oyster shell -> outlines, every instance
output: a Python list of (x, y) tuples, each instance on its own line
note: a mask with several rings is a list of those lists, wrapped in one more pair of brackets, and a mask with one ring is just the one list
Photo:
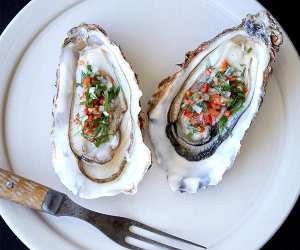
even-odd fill
[(282, 36), (279, 26), (268, 12), (261, 12), (255, 15), (248, 15), (239, 26), (224, 31), (209, 41), (202, 44), (196, 49), (187, 53), (185, 61), (174, 75), (168, 77), (162, 81), (149, 103), (149, 122), (150, 136), (154, 146), (158, 163), (166, 169), (169, 183), (171, 190), (194, 193), (202, 188), (219, 183), (225, 171), (231, 167), (240, 149), (240, 142), (260, 107), (269, 75), (272, 69), (272, 64), (282, 42)]
[(109, 196), (121, 193), (131, 194), (136, 192), (137, 185), (144, 175), (151, 163), (151, 156), (150, 151), (144, 144), (140, 127), (144, 122), (139, 101), (142, 94), (138, 86), (136, 77), (130, 66), (124, 58), (118, 46), (111, 42), (102, 28), (96, 25), (83, 24), (70, 30), (63, 44), (57, 75), (57, 93), (54, 98), (53, 115), (54, 119), (52, 133), (53, 155), (53, 162), (54, 168), (63, 184), (75, 194), (83, 198), (96, 198), (102, 196)]

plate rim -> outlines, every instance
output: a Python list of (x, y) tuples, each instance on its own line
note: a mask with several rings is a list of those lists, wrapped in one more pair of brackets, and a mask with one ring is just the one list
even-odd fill
[[(10, 211), (4, 211), (8, 208), (20, 210), (27, 210), (28, 213), (33, 213), (27, 209), (21, 207), (17, 207), (5, 201), (0, 201), (0, 213), (7, 224), (20, 240), (31, 249), (37, 249), (41, 246), (35, 244), (32, 240), (23, 233), (13, 221), (13, 217), (8, 214), (12, 215), (14, 212), (10, 213)], [(36, 0), (32, 0), (16, 15), (2, 33), (0, 37), (0, 48), (7, 35), (15, 29), (22, 20), (21, 19), (25, 18), (29, 11), (35, 8), (39, 8), (36, 6), (43, 1)], [(57, 2), (57, 5), (60, 5), (60, 11), (55, 13), (54, 11), (53, 15), (49, 20), (45, 20), (43, 25), (40, 24), (42, 30), (49, 22), (50, 22), (58, 16), (61, 11), (62, 13), (77, 4), (87, 0), (65, 0), (63, 4), (60, 0), (52, 0)], [(260, 247), (264, 245), (276, 232), (279, 229), (290, 213), (299, 197), (300, 191), (300, 186), (298, 186), (298, 191), (295, 198), (290, 204), (288, 210), (280, 220), (280, 223), (275, 223), (277, 224), (269, 234), (269, 236), (264, 241), (259, 244)], [(297, 55), (297, 60), (300, 66), (300, 59), (295, 47), (286, 33), (285, 34), (285, 42), (289, 47), (290, 51), (292, 51), (294, 55)], [(249, 3), (264, 8), (261, 4), (253, 0), (249, 0)], [(37, 29), (32, 32), (31, 38), (34, 39), (39, 32)], [(67, 246), (68, 242), (65, 242), (66, 247), (63, 249), (70, 249)], [(2, 118), (3, 116), (2, 112), (5, 110), (5, 105), (1, 111)], [(3, 124), (1, 123), (0, 127), (3, 132)], [(22, 52), (18, 58), (19, 60), (22, 56)], [(1, 155), (3, 151), (1, 147), (0, 151)], [(62, 241), (63, 241), (63, 237), (59, 237)], [(1, 141), (5, 138), (0, 137)], [(232, 0), (234, 2), (238, 0)], [(45, 4), (48, 2), (42, 2)], [(61, 7), (64, 5), (65, 3), (65, 7)], [(35, 213), (38, 217), (40, 216)], [(69, 4), (68, 8), (66, 6)], [(7, 84), (5, 88), (9, 85)], [(7, 158), (6, 156), (3, 157)], [(6, 100), (3, 101), (6, 102)]]

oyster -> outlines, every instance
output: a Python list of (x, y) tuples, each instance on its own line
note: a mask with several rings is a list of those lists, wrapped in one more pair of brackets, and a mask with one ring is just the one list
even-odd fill
[(240, 149), (240, 142), (260, 107), (269, 75), (271, 71), (272, 64), (282, 42), (282, 35), (277, 24), (268, 12), (261, 12), (255, 15), (248, 15), (239, 26), (226, 30), (211, 40), (202, 44), (195, 50), (187, 53), (185, 61), (174, 75), (168, 77), (162, 81), (149, 103), (149, 122), (150, 136), (155, 149), (157, 160), (167, 171), (168, 180), (171, 190), (194, 193), (202, 188), (219, 183), (225, 171), (231, 167)]
[(52, 132), (53, 146), (53, 162), (54, 168), (63, 184), (74, 193), (83, 198), (96, 198), (102, 196), (109, 196), (121, 193), (135, 193), (139, 182), (143, 177), (151, 162), (151, 153), (143, 141), (140, 125), (144, 125), (144, 117), (141, 112), (139, 101), (142, 94), (138, 86), (136, 77), (130, 66), (124, 58), (118, 46), (111, 42), (103, 29), (96, 25), (83, 24), (70, 30), (63, 44), (57, 75), (57, 93), (54, 98), (53, 115), (54, 119)]

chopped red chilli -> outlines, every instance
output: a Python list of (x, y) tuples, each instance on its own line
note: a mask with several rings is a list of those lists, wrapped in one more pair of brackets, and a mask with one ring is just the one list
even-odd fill
[(211, 126), (217, 125), (221, 132), (232, 115), (240, 111), (246, 99), (248, 92), (248, 86), (245, 80), (245, 67), (243, 64), (239, 69), (230, 64), (226, 59), (217, 67), (208, 66), (204, 72), (192, 86), (189, 90), (186, 91), (181, 105), (179, 123), (180, 128), (185, 138), (189, 140), (200, 140), (204, 141), (209, 139)]
[(81, 82), (76, 85), (83, 88), (83, 92), (80, 98), (80, 102), (82, 113), (81, 118), (79, 114), (75, 117), (77, 117), (81, 125), (81, 135), (86, 139), (91, 142), (97, 147), (101, 146), (100, 145), (109, 141), (110, 131), (110, 124), (113, 118), (114, 110), (113, 102), (118, 96), (121, 88), (116, 86), (111, 76), (109, 76), (106, 72), (102, 71), (93, 72), (92, 66), (88, 64), (85, 70), (81, 71)]

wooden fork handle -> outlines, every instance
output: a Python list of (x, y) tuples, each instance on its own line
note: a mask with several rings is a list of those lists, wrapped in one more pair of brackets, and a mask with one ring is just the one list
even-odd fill
[(19, 176), (12, 174), (12, 173), (2, 169), (0, 169), (0, 197), (20, 204), (34, 209), (41, 210), (46, 195), (49, 190), (49, 188), (37, 183)]

